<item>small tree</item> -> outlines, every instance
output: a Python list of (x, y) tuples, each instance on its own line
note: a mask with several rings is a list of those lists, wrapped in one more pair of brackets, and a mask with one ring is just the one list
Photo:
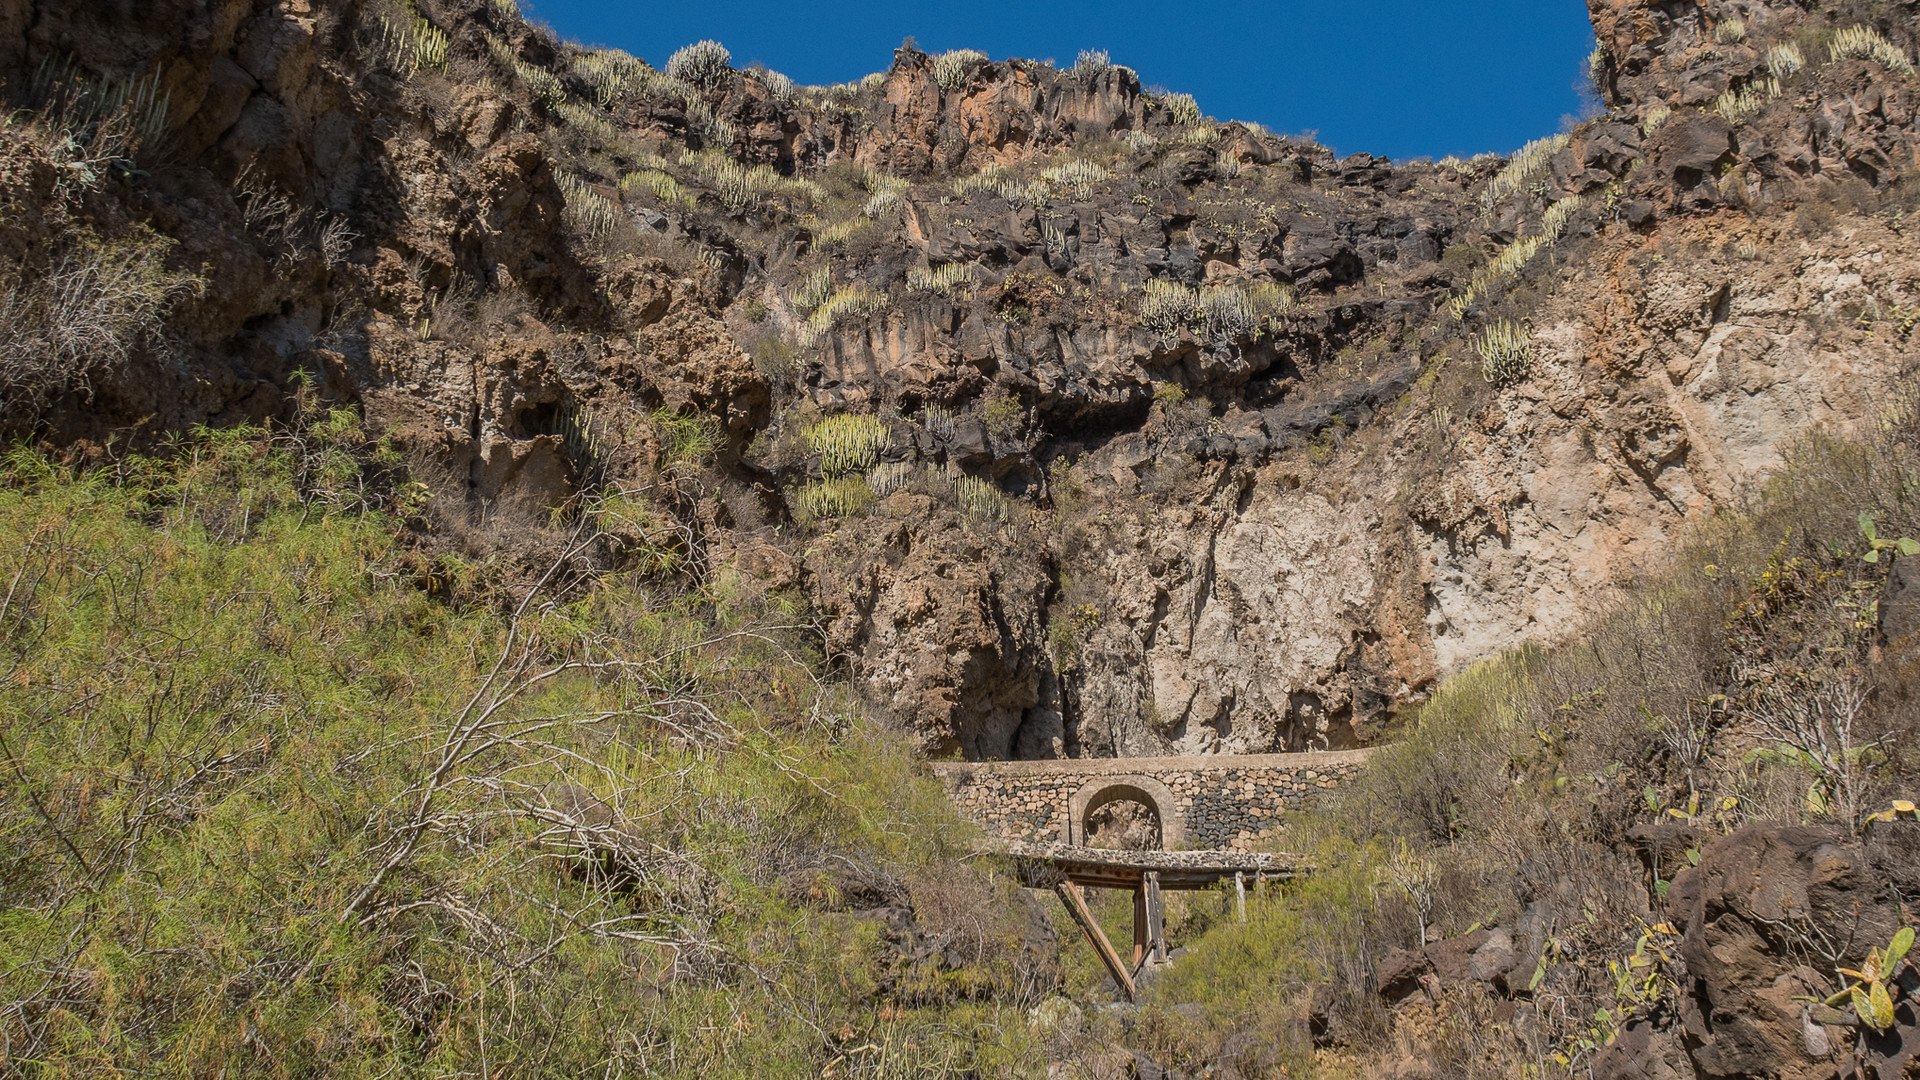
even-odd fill
[(1405, 893), (1416, 912), (1419, 924), (1420, 945), (1424, 948), (1428, 943), (1427, 927), (1431, 920), (1435, 898), (1437, 871), (1432, 861), (1406, 841), (1400, 840), (1387, 861), (1385, 872), (1394, 885)]

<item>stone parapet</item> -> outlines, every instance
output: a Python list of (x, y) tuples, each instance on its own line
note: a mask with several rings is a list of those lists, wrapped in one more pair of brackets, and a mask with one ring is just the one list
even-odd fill
[(1169, 847), (1198, 851), (1249, 850), (1261, 845), (1284, 827), (1284, 818), (1327, 790), (1353, 777), (1366, 761), (1367, 750), (1317, 753), (997, 762), (933, 763), (932, 768), (961, 810), (997, 840), (1043, 844), (1084, 844), (1086, 811), (1113, 797), (1134, 798), (1153, 805)]

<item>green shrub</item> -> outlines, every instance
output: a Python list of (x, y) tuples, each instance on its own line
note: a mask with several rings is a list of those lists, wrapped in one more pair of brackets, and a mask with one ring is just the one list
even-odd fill
[(63, 188), (76, 178), (82, 187), (92, 187), (105, 179), (112, 161), (139, 159), (161, 147), (168, 127), (171, 96), (162, 90), (160, 71), (144, 78), (86, 77), (71, 57), (47, 58), (36, 68), (18, 102), (37, 114), (37, 126), (46, 131), (55, 150), (72, 175), (60, 175), (55, 183)]
[(1137, 316), (1141, 326), (1163, 340), (1173, 340), (1197, 312), (1197, 296), (1190, 287), (1161, 279), (1152, 279), (1146, 283)]
[[(1585, 197), (1575, 194), (1556, 201), (1543, 214), (1539, 235), (1519, 237), (1489, 263), (1475, 271), (1467, 287), (1449, 300), (1448, 309), (1456, 320), (1464, 319), (1473, 306), (1493, 295), (1512, 279), (1520, 275), (1536, 256), (1560, 240), (1571, 218), (1585, 206)], [(1458, 252), (1464, 257), (1451, 265), (1462, 269), (1473, 253), (1471, 249), (1457, 247), (1449, 250), (1449, 257)]]
[(566, 127), (587, 137), (595, 147), (605, 148), (617, 145), (621, 137), (608, 117), (597, 109), (575, 103), (569, 100), (559, 100), (552, 107), (555, 116)]
[(712, 92), (730, 83), (734, 75), (731, 65), (731, 54), (722, 44), (711, 40), (702, 40), (676, 50), (669, 58), (664, 70), (668, 76), (706, 92)]
[(1012, 439), (1020, 433), (1024, 419), (1024, 409), (1019, 399), (1011, 394), (998, 394), (984, 400), (981, 411), (982, 422), (989, 432), (997, 438)]
[(1413, 920), (1401, 905), (1383, 904), (1382, 851), (1330, 838), (1311, 851), (1317, 872), (1293, 882), (1268, 884), (1265, 895), (1248, 897), (1246, 922), (1222, 921), (1189, 945), (1184, 961), (1169, 968), (1151, 990), (1137, 1029), (1147, 1044), (1143, 1049), (1173, 1066), (1194, 1069), (1223, 1057), (1230, 1032), (1255, 1032), (1265, 1050), (1309, 1074), (1313, 1045), (1296, 1026), (1307, 1010), (1307, 998), (1315, 987), (1330, 987), (1332, 1012), (1345, 1035), (1382, 1019), (1369, 990), (1374, 951), (1389, 942), (1409, 941)]
[(1490, 326), (1474, 339), (1475, 348), (1483, 360), (1482, 371), (1487, 382), (1500, 387), (1510, 386), (1524, 379), (1531, 370), (1534, 349), (1531, 329), (1525, 325), (1503, 320)]
[(802, 275), (794, 287), (791, 302), (796, 310), (804, 314), (820, 308), (834, 293), (830, 268), (826, 266), (820, 266)]
[(822, 200), (826, 194), (818, 183), (809, 180), (784, 178), (769, 165), (744, 165), (720, 150), (703, 150), (685, 156), (681, 165), (693, 167), (712, 184), (716, 195), (729, 213), (740, 214), (758, 208), (765, 199), (776, 194), (792, 194), (811, 201)]
[(845, 517), (858, 512), (872, 503), (875, 495), (863, 477), (856, 475), (833, 477), (805, 484), (797, 493), (797, 508), (802, 521), (809, 522)]
[(1783, 80), (1803, 70), (1806, 65), (1804, 55), (1798, 45), (1790, 42), (1772, 46), (1767, 52), (1765, 58), (1769, 73), (1777, 80)]
[(1715, 111), (1731, 124), (1737, 126), (1746, 122), (1761, 112), (1767, 104), (1780, 96), (1781, 89), (1777, 79), (1771, 77), (1748, 84), (1737, 91), (1729, 90), (1720, 95), (1715, 104)]
[(898, 211), (903, 204), (910, 185), (904, 179), (868, 169), (863, 175), (862, 181), (870, 196), (862, 208), (863, 216), (872, 219), (879, 219)]
[(566, 88), (557, 77), (545, 69), (521, 59), (505, 41), (489, 34), (487, 38), (488, 47), (497, 62), (512, 73), (519, 82), (527, 87), (536, 102), (551, 113), (567, 100)]
[(622, 175), (619, 188), (624, 192), (644, 189), (652, 194), (666, 208), (691, 208), (695, 202), (694, 196), (671, 174), (655, 169), (649, 169)]
[(936, 83), (942, 91), (953, 92), (961, 87), (973, 70), (988, 62), (988, 58), (984, 53), (970, 49), (957, 49), (933, 56), (932, 65)]
[(380, 42), (387, 62), (403, 75), (410, 76), (422, 69), (445, 73), (447, 69), (449, 41), (445, 33), (421, 15), (411, 2), (401, 1), (391, 14), (382, 16), (379, 23)]
[(1092, 196), (1095, 185), (1109, 180), (1112, 176), (1107, 170), (1095, 163), (1080, 159), (1071, 159), (1045, 169), (1041, 174), (1042, 180), (1067, 194), (1075, 201), (1084, 201)]
[(957, 429), (957, 418), (952, 411), (936, 405), (928, 405), (922, 411), (920, 422), (927, 432), (936, 439), (945, 442), (953, 439)]
[(1571, 144), (1571, 135), (1560, 134), (1534, 140), (1523, 146), (1490, 182), (1482, 194), (1481, 205), (1483, 215), (1490, 215), (1495, 205), (1512, 193), (1520, 191), (1550, 167), (1553, 158)]
[[(971, 837), (904, 741), (854, 722), (803, 664), (804, 638), (709, 591), (675, 599), (644, 575), (534, 584), (540, 573), (424, 555), (404, 543), (401, 519), (430, 501), (349, 412), (336, 412), (287, 431), (198, 432), (163, 460), (124, 455), (100, 472), (73, 471), (21, 450), (0, 465), (0, 614), (9, 678), (0, 684), (0, 841), (9, 855), (0, 882), (0, 1013), (10, 1062), (48, 1073), (396, 1075), (482, 1071), (516, 1075), (734, 1075), (814, 1077), (885, 1039), (893, 1066), (916, 1071), (959, 1060), (997, 1069), (1027, 1048), (1022, 1013), (1049, 984), (1024, 962), (1004, 876), (962, 861)], [(866, 919), (831, 914), (837, 880), (920, 912), (942, 956), (904, 967)], [(609, 518), (673, 520), (632, 492)], [(580, 538), (522, 534), (556, 561)]]
[(598, 240), (610, 234), (621, 219), (621, 214), (617, 204), (576, 176), (563, 173), (558, 180), (565, 199), (564, 216), (567, 223), (585, 239)]
[(1190, 94), (1172, 93), (1150, 99), (1149, 104), (1166, 114), (1170, 122), (1177, 126), (1189, 126), (1201, 123), (1203, 115), (1195, 99)]
[(1162, 341), (1172, 341), (1184, 326), (1208, 338), (1230, 340), (1253, 336), (1278, 323), (1309, 313), (1310, 309), (1296, 300), (1292, 286), (1268, 282), (1260, 283), (1249, 290), (1236, 285), (1207, 285), (1196, 289), (1176, 282), (1154, 279), (1147, 282), (1136, 313), (1140, 325)]
[(1216, 145), (1220, 140), (1220, 131), (1216, 125), (1204, 123), (1197, 123), (1179, 136), (1179, 142), (1184, 145), (1204, 148)]
[(686, 105), (689, 130), (709, 149), (729, 154), (737, 138), (737, 130), (731, 122), (717, 114), (709, 103), (702, 99), (695, 98)]
[(950, 294), (956, 290), (972, 285), (976, 279), (975, 267), (970, 263), (949, 263), (935, 268), (910, 268), (907, 275), (907, 287), (912, 292)]
[(891, 442), (891, 432), (887, 425), (877, 417), (864, 414), (839, 414), (823, 419), (806, 429), (804, 437), (809, 446), (819, 458), (823, 475), (833, 477), (866, 470), (874, 465), (880, 452)]
[(842, 320), (868, 318), (884, 309), (888, 302), (887, 297), (863, 283), (857, 283), (834, 291), (812, 311), (803, 327), (803, 337), (808, 343), (823, 336)]
[(1869, 58), (1888, 70), (1909, 75), (1914, 74), (1915, 69), (1910, 59), (1898, 48), (1872, 28), (1860, 24), (1836, 31), (1829, 42), (1830, 61), (1835, 62), (1848, 58)]
[(977, 477), (963, 475), (954, 479), (954, 494), (964, 513), (969, 517), (982, 520), (1003, 522), (1007, 519), (1009, 507), (1008, 500), (992, 482)]
[(1111, 60), (1108, 50), (1081, 50), (1072, 66), (1067, 73), (1071, 77), (1081, 82), (1090, 84), (1117, 67)]
[(971, 176), (958, 178), (953, 183), (953, 190), (956, 196), (964, 199), (980, 192), (988, 192), (1003, 198), (1009, 197), (1017, 188), (1014, 171), (1007, 165), (996, 163), (984, 168), (978, 173)]
[(911, 462), (883, 462), (874, 466), (867, 474), (866, 478), (868, 486), (876, 497), (884, 498), (907, 488), (913, 481), (916, 469)]
[(1573, 214), (1578, 212), (1586, 203), (1583, 195), (1575, 194), (1556, 201), (1548, 207), (1543, 216), (1540, 235), (1550, 244), (1557, 242), (1563, 235), (1567, 224)]
[(611, 107), (643, 91), (653, 73), (649, 66), (624, 51), (616, 49), (600, 49), (585, 52), (574, 58), (573, 67), (576, 74), (593, 87), (597, 102), (604, 107)]
[(737, 214), (757, 207), (763, 197), (780, 187), (782, 178), (768, 165), (745, 166), (729, 159), (713, 168), (708, 174), (723, 205), (729, 212)]

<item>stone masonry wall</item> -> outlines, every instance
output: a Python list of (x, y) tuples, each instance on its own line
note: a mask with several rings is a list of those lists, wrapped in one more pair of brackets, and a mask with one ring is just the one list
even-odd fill
[(931, 766), (963, 813), (1000, 839), (1037, 843), (1067, 843), (1068, 808), (1073, 796), (1091, 781), (1141, 775), (1159, 782), (1172, 792), (1173, 808), (1186, 832), (1181, 846), (1188, 850), (1251, 850), (1284, 827), (1285, 816), (1321, 792), (1351, 778), (1365, 761), (1365, 750), (1296, 754), (951, 763), (935, 763)]

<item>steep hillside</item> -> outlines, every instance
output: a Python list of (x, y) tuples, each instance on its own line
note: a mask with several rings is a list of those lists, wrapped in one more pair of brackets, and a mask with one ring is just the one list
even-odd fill
[[(989, 1073), (1041, 1044), (1092, 1073), (1174, 1060), (1199, 1070), (1398, 1069), (1437, 1031), (1461, 1076), (1604, 1066), (1681, 1075), (1829, 1075), (1861, 1025), (1794, 1004), (1834, 985), (1806, 951), (1849, 904), (1882, 948), (1908, 913), (1908, 840), (1862, 841), (1865, 819), (1911, 775), (1900, 540), (1920, 533), (1910, 502), (1920, 194), (1920, 1), (1592, 0), (1596, 116), (1502, 157), (1396, 163), (1217, 119), (1098, 53), (1067, 67), (905, 47), (859, 83), (807, 88), (699, 42), (658, 63), (563, 42), (503, 0), (178, 0), (116, 5), (0, 0), (0, 59), (13, 112), (0, 137), (0, 434), (25, 443), (0, 478), (18, 554), (0, 612), (72, 610), (69, 623), (8, 633), (8, 748), (11, 933), (0, 1058), (17, 1073), (115, 1068), (307, 1072), (547, 1061), (557, 1069), (698, 1071), (759, 1053), (796, 1072), (881, 1070), (897, 1041)], [(1260, 752), (1373, 744), (1401, 736), (1357, 801), (1288, 838), (1340, 868), (1233, 930), (1196, 905), (1188, 935), (1235, 983), (1171, 977), (1156, 1008), (1119, 1019), (1020, 1018), (1058, 985), (1053, 939), (997, 874), (918, 834), (962, 827), (924, 806), (904, 750), (970, 759)], [(703, 892), (621, 959), (540, 949), (542, 912), (635, 911), (633, 895), (577, 897), (533, 867), (474, 877), (472, 860), (514, 860), (552, 820), (474, 795), (457, 825), (389, 818), (436, 774), (402, 747), (428, 746), (534, 601), (555, 626), (527, 661), (648, 668), (697, 702), (737, 701), (718, 743), (646, 714), (621, 783), (676, 784), (704, 809), (650, 804), (592, 819), (577, 871), (661, 820)], [(164, 645), (211, 632), (236, 656), (288, 652), (282, 610), (366, 608), (310, 627), (330, 653), (206, 690), (260, 706), (182, 757), (127, 697), (113, 738), (62, 741), (63, 718), (185, 662)], [(199, 857), (213, 879), (259, 872), (243, 774), (300, 811), (318, 892), (253, 879), (290, 928), (291, 954), (231, 912), (154, 908), (139, 890)], [(1787, 687), (1818, 694), (1845, 683), (1879, 728), (1811, 767), (1750, 727)], [(361, 730), (330, 714), (289, 745), (283, 701), (343, 694), (395, 707), (387, 770), (351, 792), (301, 772), (302, 754), (345, 762)], [(582, 736), (491, 760), (469, 789), (503, 799), (515, 768), (582, 789), (605, 743)], [(573, 1057), (536, 1055), (594, 1011), (654, 1007), (647, 1040), (607, 1023)], [(213, 580), (210, 627), (158, 618), (148, 593)], [(1724, 884), (1743, 873), (1790, 881), (1806, 919)], [(483, 1034), (536, 970), (543, 996), (503, 1043)], [(621, 689), (584, 676), (570, 708), (628, 716)], [(741, 646), (696, 671), (669, 662), (708, 631)], [(359, 569), (328, 584), (304, 576), (322, 549)], [(1612, 983), (1658, 945), (1664, 982)], [(227, 544), (291, 592), (255, 595)], [(1867, 962), (1851, 935), (1823, 966)], [(447, 680), (423, 688), (387, 648)], [(785, 806), (809, 832), (772, 841)], [(179, 1004), (219, 984), (229, 1008)]]
[[(21, 3), (8, 19), (16, 99), (47, 119), (10, 133), (14, 273), (65, 264), (97, 234), (149, 273), (153, 335), (13, 395), (12, 429), (89, 442), (278, 415), (300, 370), (395, 433), (454, 518), (561, 505), (584, 483), (637, 480), (660, 450), (653, 410), (716, 417), (728, 439), (699, 528), (716, 556), (807, 587), (872, 704), (915, 725), (928, 748), (986, 757), (1351, 746), (1467, 660), (1520, 640), (1563, 641), (1597, 600), (1658, 558), (1682, 523), (1728, 501), (1778, 462), (1778, 445), (1814, 423), (1856, 423), (1908, 354), (1915, 271), (1902, 233), (1916, 135), (1908, 7), (1654, 4), (1596, 8), (1604, 115), (1504, 160), (1390, 163), (1206, 119), (1188, 97), (1144, 93), (1131, 71), (1092, 54), (1070, 69), (908, 49), (859, 85), (808, 89), (695, 49), (666, 75), (631, 57), (561, 44), (500, 4), (145, 7), (110, 17)], [(865, 416), (852, 458), (823, 457), (820, 422)], [(597, 433), (588, 461), (564, 437), (582, 423)]]

